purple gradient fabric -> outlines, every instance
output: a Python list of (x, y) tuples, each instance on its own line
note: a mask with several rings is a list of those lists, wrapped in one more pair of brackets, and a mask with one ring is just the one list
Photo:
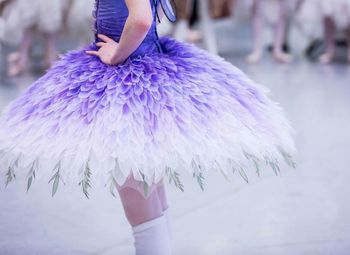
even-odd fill
[[(247, 180), (246, 170), (253, 169), (259, 170), (260, 163), (268, 164), (278, 173), (281, 159), (292, 165), (291, 156), (295, 151), (292, 136), (292, 130), (278, 105), (267, 97), (266, 89), (252, 81), (241, 71), (223, 59), (189, 44), (181, 43), (169, 38), (157, 39), (155, 31), (151, 29), (144, 43), (128, 60), (117, 66), (104, 65), (97, 57), (86, 55), (85, 49), (70, 52), (62, 56), (47, 73), (33, 84), (17, 99), (9, 105), (2, 116), (0, 128), (1, 178), (10, 183), (15, 177), (27, 178), (29, 188), (34, 179), (41, 176), (51, 181), (55, 194), (60, 183), (72, 182), (81, 185), (85, 194), (90, 187), (98, 183), (110, 185), (112, 192), (118, 185), (123, 185), (130, 175), (147, 186), (160, 181), (165, 176), (179, 188), (183, 189), (180, 174), (186, 172), (191, 174), (202, 188), (206, 171), (216, 171), (229, 178), (231, 172), (237, 172)], [(100, 24), (107, 24), (109, 19), (116, 19), (110, 12), (112, 6), (125, 13), (125, 2), (120, 0), (99, 0), (97, 4), (97, 31)], [(118, 15), (124, 19), (116, 21), (124, 25), (127, 15)], [(106, 16), (99, 19), (99, 7)], [(118, 31), (113, 38), (118, 41)], [(96, 49), (93, 43), (88, 49)]]

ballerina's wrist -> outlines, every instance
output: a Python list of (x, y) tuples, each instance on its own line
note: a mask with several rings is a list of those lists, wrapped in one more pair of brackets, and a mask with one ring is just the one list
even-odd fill
[(112, 63), (115, 65), (119, 64), (123, 62), (128, 58), (124, 56), (125, 55), (121, 53), (117, 50), (114, 55), (112, 59)]

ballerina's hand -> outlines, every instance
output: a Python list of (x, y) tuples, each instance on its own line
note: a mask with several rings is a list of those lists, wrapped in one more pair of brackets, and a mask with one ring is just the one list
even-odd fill
[(116, 65), (124, 61), (125, 60), (120, 58), (120, 54), (118, 54), (118, 48), (119, 44), (115, 41), (107, 36), (99, 34), (97, 37), (103, 41), (101, 42), (96, 43), (96, 46), (100, 48), (96, 51), (86, 51), (87, 54), (92, 55), (99, 57), (102, 62), (108, 65)]

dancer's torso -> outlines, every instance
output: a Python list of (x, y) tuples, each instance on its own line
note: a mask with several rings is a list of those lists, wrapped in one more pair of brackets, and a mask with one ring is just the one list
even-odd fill
[[(103, 34), (119, 42), (125, 23), (129, 13), (126, 5), (125, 0), (96, 0), (96, 33)], [(135, 56), (147, 54), (155, 52), (160, 52), (161, 50), (158, 37), (156, 30), (156, 20), (154, 19), (152, 26), (147, 35), (145, 39), (136, 51), (131, 56)], [(155, 4), (156, 0), (150, 0), (154, 17), (156, 9)]]

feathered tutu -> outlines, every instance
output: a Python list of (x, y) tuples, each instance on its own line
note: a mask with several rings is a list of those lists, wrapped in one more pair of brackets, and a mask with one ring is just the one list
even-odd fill
[(236, 170), (246, 180), (245, 170), (266, 163), (278, 172), (281, 159), (292, 165), (291, 156), (294, 152), (294, 145), (291, 135), (292, 131), (279, 106), (268, 98), (265, 89), (251, 80), (242, 72), (221, 58), (210, 54), (189, 44), (180, 43), (167, 37), (159, 40), (164, 52), (132, 58), (117, 66), (109, 66), (104, 64), (97, 58), (86, 55), (85, 50), (71, 52), (63, 56), (48, 72), (25, 91), (20, 97), (7, 107), (0, 121), (0, 136), (1, 170), (6, 182), (10, 182), (17, 175), (28, 179), (28, 188), (36, 176), (43, 175), (52, 181), (54, 193), (59, 183), (72, 181), (86, 188), (92, 183), (100, 182), (114, 186), (123, 184), (130, 175), (148, 185), (159, 182), (166, 174), (182, 190), (179, 174), (184, 171), (192, 174), (201, 185), (206, 172), (210, 170), (217, 171), (226, 176)]

